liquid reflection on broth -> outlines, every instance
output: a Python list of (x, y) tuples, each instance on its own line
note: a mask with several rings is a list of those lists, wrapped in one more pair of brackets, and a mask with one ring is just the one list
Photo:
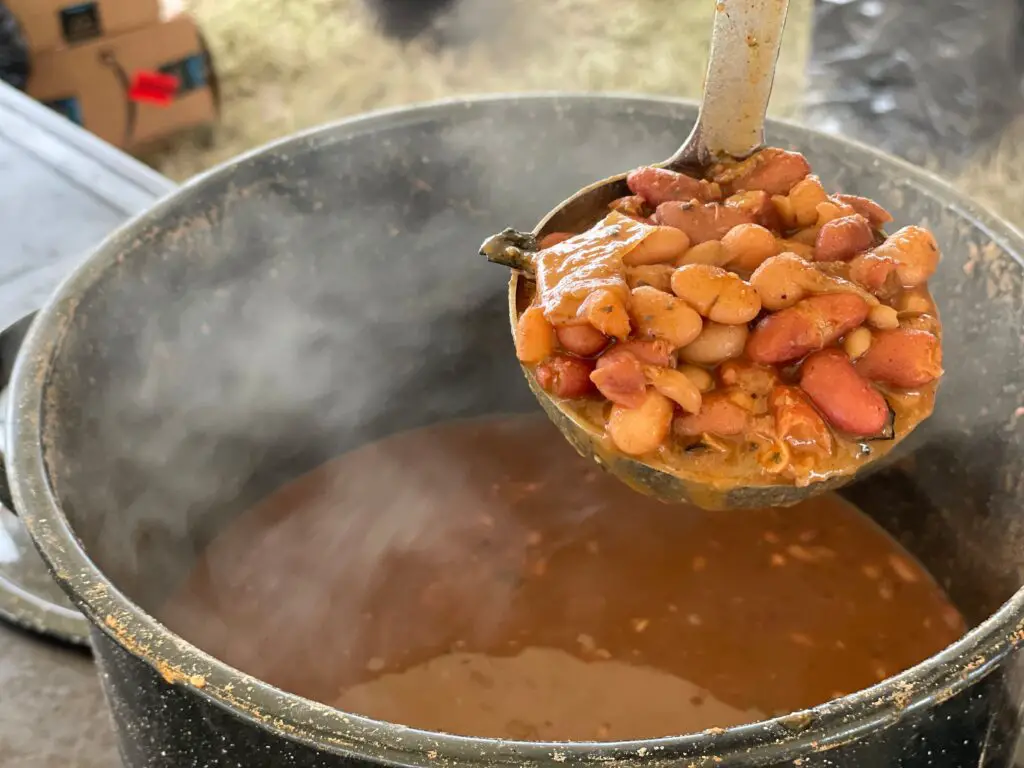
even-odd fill
[(806, 707), (858, 690), (912, 666), (955, 640), (964, 630), (963, 620), (922, 567), (864, 515), (834, 495), (782, 510), (715, 512), (664, 505), (631, 491), (576, 455), (541, 416), (456, 422), (393, 437), (340, 457), (286, 487), (229, 526), (206, 551), (187, 582), (161, 613), (169, 627), (207, 652), (278, 687), (349, 711), (415, 727), (467, 735), (537, 740), (609, 740), (657, 737), (735, 725)]

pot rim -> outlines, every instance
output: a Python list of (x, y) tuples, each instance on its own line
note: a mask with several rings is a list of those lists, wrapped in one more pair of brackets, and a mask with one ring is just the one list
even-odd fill
[[(280, 736), (330, 752), (417, 766), (445, 764), (538, 765), (596, 765), (613, 761), (622, 766), (670, 764), (681, 759), (745, 754), (750, 765), (772, 764), (849, 743), (878, 728), (891, 726), (908, 713), (946, 700), (992, 671), (1009, 652), (1024, 642), (1024, 587), (1016, 592), (997, 611), (950, 646), (900, 674), (862, 691), (803, 711), (761, 722), (679, 736), (616, 742), (529, 742), (458, 736), (414, 729), (348, 713), (275, 688), (220, 661), (175, 635), (120, 592), (95, 565), (76, 537), (49, 482), (40, 433), (43, 395), (55, 355), (74, 316), (79, 294), (99, 279), (119, 255), (121, 247), (210, 180), (226, 177), (238, 166), (267, 153), (288, 154), (291, 149), (340, 139), (434, 115), (479, 109), (495, 102), (599, 102), (626, 112), (646, 109), (684, 120), (696, 118), (697, 106), (693, 101), (617, 93), (542, 92), (454, 98), (375, 111), (313, 128), (249, 151), (191, 179), (111, 234), (63, 281), (37, 315), (21, 349), (12, 377), (7, 427), (8, 462), (12, 494), (20, 516), (59, 584), (99, 631), (159, 672), (167, 682), (192, 689), (197, 695)], [(1024, 235), (1001, 218), (987, 212), (931, 173), (863, 144), (775, 118), (768, 123), (844, 146), (944, 202), (982, 231), (1023, 267)]]

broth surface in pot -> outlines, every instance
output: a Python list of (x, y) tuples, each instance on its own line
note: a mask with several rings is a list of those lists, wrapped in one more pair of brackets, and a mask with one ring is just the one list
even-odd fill
[(465, 735), (534, 740), (611, 740), (659, 737), (739, 724), (819, 704), (873, 684), (936, 653), (963, 633), (964, 621), (925, 569), (865, 515), (833, 494), (784, 509), (719, 512), (665, 505), (633, 492), (575, 453), (541, 415), (455, 422), (397, 435), (343, 455), (290, 484), (233, 522), (215, 539), (159, 616), (171, 629), (207, 652), (275, 686), (349, 711), (410, 726)]

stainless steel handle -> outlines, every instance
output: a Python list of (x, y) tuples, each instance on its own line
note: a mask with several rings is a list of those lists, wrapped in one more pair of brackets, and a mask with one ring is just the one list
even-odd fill
[(690, 136), (665, 166), (673, 169), (704, 168), (723, 155), (739, 158), (746, 157), (763, 145), (765, 116), (771, 92), (789, 4), (788, 0), (717, 0), (709, 62), (698, 120)]

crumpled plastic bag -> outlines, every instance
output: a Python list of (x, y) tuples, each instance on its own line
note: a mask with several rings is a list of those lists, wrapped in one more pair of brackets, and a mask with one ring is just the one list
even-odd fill
[(805, 120), (819, 129), (844, 134), (915, 162), (956, 174), (975, 153), (994, 144), (1014, 119), (1024, 114), (1024, 0), (816, 0), (812, 52), (809, 65)]
[(25, 90), (30, 72), (30, 61), (28, 48), (17, 21), (4, 4), (0, 1), (0, 80), (20, 90)]

